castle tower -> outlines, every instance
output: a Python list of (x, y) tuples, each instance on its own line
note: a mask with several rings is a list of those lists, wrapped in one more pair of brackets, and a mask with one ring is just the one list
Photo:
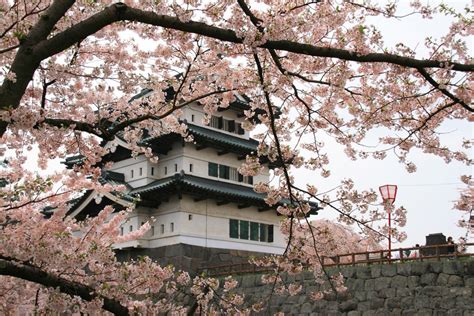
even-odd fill
[[(138, 195), (139, 199), (135, 209), (121, 228), (122, 235), (134, 231), (152, 217), (155, 219), (149, 232), (140, 239), (116, 245), (117, 249), (140, 249), (149, 256), (154, 248), (156, 253), (161, 248), (176, 245), (189, 245), (194, 247), (232, 250), (259, 253), (282, 254), (287, 243), (279, 228), (279, 222), (281, 218), (276, 211), (265, 203), (265, 195), (257, 193), (253, 190), (253, 184), (262, 181), (266, 183), (269, 179), (268, 165), (262, 173), (254, 177), (240, 175), (238, 170), (247, 154), (255, 154), (258, 142), (250, 137), (248, 132), (242, 129), (243, 111), (249, 108), (248, 99), (236, 93), (235, 100), (228, 108), (222, 109), (212, 116), (208, 126), (202, 124), (205, 114), (200, 104), (193, 104), (184, 108), (181, 120), (186, 120), (189, 134), (193, 136), (194, 142), (185, 142), (179, 134), (170, 134), (155, 138), (143, 138), (143, 142), (152, 148), (159, 158), (158, 163), (152, 163), (144, 156), (132, 158), (126, 143), (117, 138), (117, 148), (111, 157), (114, 162), (113, 167), (103, 174), (103, 180), (113, 184), (124, 184), (128, 188), (120, 197), (111, 193), (99, 197), (94, 191), (86, 192), (72, 207), (69, 214), (79, 219), (94, 215), (106, 205), (112, 204), (118, 209), (129, 206)], [(67, 159), (66, 164), (71, 165), (78, 162), (76, 157)], [(317, 206), (313, 205), (314, 212)]]

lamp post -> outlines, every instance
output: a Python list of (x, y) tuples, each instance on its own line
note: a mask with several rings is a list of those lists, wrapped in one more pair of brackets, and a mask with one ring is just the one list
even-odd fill
[(389, 259), (391, 259), (391, 212), (392, 206), (395, 201), (397, 192), (397, 186), (395, 185), (384, 185), (379, 187), (379, 190), (382, 197), (384, 203), (384, 207), (388, 214), (388, 224), (389, 228), (388, 233)]

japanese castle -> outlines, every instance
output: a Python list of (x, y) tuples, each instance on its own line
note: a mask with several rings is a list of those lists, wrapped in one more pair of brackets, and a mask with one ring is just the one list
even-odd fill
[[(118, 210), (137, 204), (126, 222), (122, 224), (120, 233), (125, 234), (135, 231), (145, 222), (153, 218), (151, 229), (146, 235), (139, 239), (115, 245), (119, 249), (152, 249), (181, 244), (201, 248), (211, 248), (274, 254), (282, 254), (287, 243), (279, 228), (280, 217), (276, 211), (276, 206), (270, 207), (264, 201), (265, 195), (253, 191), (253, 183), (269, 181), (269, 163), (258, 176), (243, 176), (237, 172), (247, 154), (256, 154), (258, 142), (250, 137), (248, 131), (243, 130), (244, 110), (250, 109), (249, 100), (244, 96), (235, 93), (235, 99), (226, 109), (222, 108), (212, 117), (208, 126), (203, 124), (205, 116), (202, 106), (197, 103), (184, 107), (181, 119), (188, 124), (188, 134), (192, 135), (194, 142), (185, 142), (181, 135), (173, 133), (154, 138), (143, 139), (147, 146), (151, 147), (159, 159), (157, 163), (153, 163), (143, 155), (133, 158), (127, 144), (118, 137), (114, 141), (118, 146), (109, 159), (113, 161), (113, 166), (102, 174), (102, 181), (115, 185), (120, 184), (126, 186), (125, 192), (100, 195), (93, 191), (88, 191), (72, 205), (68, 215), (80, 220), (90, 216), (94, 216), (107, 205), (112, 205)], [(78, 156), (66, 159), (66, 165), (71, 166), (79, 162)], [(311, 204), (313, 214), (318, 208), (316, 204)], [(152, 90), (144, 90), (139, 96), (140, 98)], [(138, 96), (130, 100), (137, 103)]]

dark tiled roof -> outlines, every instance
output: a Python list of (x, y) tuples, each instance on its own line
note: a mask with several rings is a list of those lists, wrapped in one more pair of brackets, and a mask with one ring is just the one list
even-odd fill
[(246, 139), (216, 131), (203, 127), (188, 123), (188, 129), (190, 133), (194, 136), (195, 140), (199, 141), (199, 139), (203, 140), (207, 140), (215, 143), (233, 147), (240, 152), (241, 150), (248, 151), (254, 151), (256, 152), (259, 142), (253, 139)]
[[(248, 204), (266, 208), (268, 206), (265, 202), (265, 194), (255, 192), (252, 187), (199, 177), (187, 174), (183, 172), (172, 176), (154, 181), (154, 182), (142, 187), (133, 189), (130, 193), (132, 195), (139, 195), (147, 199), (161, 196), (160, 192), (165, 193), (174, 193), (178, 191), (199, 197), (211, 198), (217, 200), (223, 200), (240, 204)], [(319, 208), (316, 202), (310, 202), (311, 208), (311, 213), (315, 214)], [(279, 203), (289, 203), (289, 200), (283, 200)], [(164, 197), (169, 195), (163, 194)]]
[(133, 189), (129, 194), (140, 194), (147, 193), (179, 185), (186, 191), (192, 191), (196, 192), (201, 191), (223, 195), (230, 198), (240, 198), (251, 199), (257, 201), (263, 201), (266, 195), (257, 193), (251, 187), (214, 180), (195, 176), (182, 173), (178, 173), (173, 176), (157, 180), (143, 187)]

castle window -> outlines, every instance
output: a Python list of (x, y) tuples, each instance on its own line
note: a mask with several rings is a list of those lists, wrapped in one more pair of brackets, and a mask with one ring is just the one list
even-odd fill
[(170, 224), (170, 231), (173, 232), (174, 232), (174, 224), (172, 221)]
[(245, 221), (246, 220), (229, 219), (229, 237), (235, 239), (240, 239), (256, 241), (265, 242), (273, 242), (274, 238), (274, 226), (272, 225), (261, 223)]
[(237, 168), (230, 167), (229, 170), (229, 179), (233, 181), (238, 181), (239, 179), (239, 174), (237, 170)]
[(124, 234), (124, 228), (122, 227), (120, 227), (120, 235), (123, 236)]
[(229, 229), (230, 235), (229, 233), (230, 238), (239, 238), (238, 230), (239, 226), (239, 221), (234, 219), (230, 219), (229, 224)]
[(151, 235), (154, 236), (155, 234), (155, 227), (153, 226), (151, 226)]
[(250, 240), (257, 241), (259, 240), (259, 224), (254, 222), (250, 222)]
[(134, 176), (134, 170), (132, 169), (130, 173), (131, 178), (135, 177)]
[(220, 129), (228, 132), (233, 133), (240, 135), (244, 135), (246, 133), (245, 132), (242, 127), (242, 124), (237, 122), (233, 120), (229, 120), (222, 118), (224, 117), (211, 116), (209, 126), (213, 128)]
[(244, 135), (245, 134), (245, 130), (242, 127), (241, 123), (236, 123), (236, 133), (240, 135)]
[(191, 214), (188, 215), (188, 220), (191, 221), (193, 219), (193, 215)]
[(167, 175), (167, 168), (165, 165), (164, 170), (164, 174)]
[(191, 117), (191, 121), (194, 122), (195, 118), (194, 114), (192, 114)]
[(239, 230), (240, 228), (240, 233), (239, 235), (240, 239), (249, 239), (249, 222), (247, 221), (240, 221)]
[(218, 177), (218, 164), (210, 162), (208, 164), (208, 175), (214, 177)]
[(161, 224), (160, 226), (160, 230), (161, 234), (164, 234), (165, 230), (165, 228), (164, 224)]
[(221, 165), (219, 165), (219, 178), (228, 179), (230, 178), (230, 170), (229, 166)]
[(215, 116), (211, 116), (210, 125), (211, 127), (215, 128), (219, 128), (219, 119), (223, 119)]
[(193, 164), (190, 164), (189, 167), (189, 172), (193, 172)]
[(151, 174), (153, 177), (154, 173), (154, 167), (151, 167)]
[(143, 174), (143, 168), (140, 167), (139, 170), (139, 176), (142, 176)]
[(129, 232), (132, 232), (133, 230), (133, 225), (130, 225), (129, 228)]
[(175, 172), (179, 171), (178, 170), (178, 166), (179, 165), (175, 164), (174, 165)]

